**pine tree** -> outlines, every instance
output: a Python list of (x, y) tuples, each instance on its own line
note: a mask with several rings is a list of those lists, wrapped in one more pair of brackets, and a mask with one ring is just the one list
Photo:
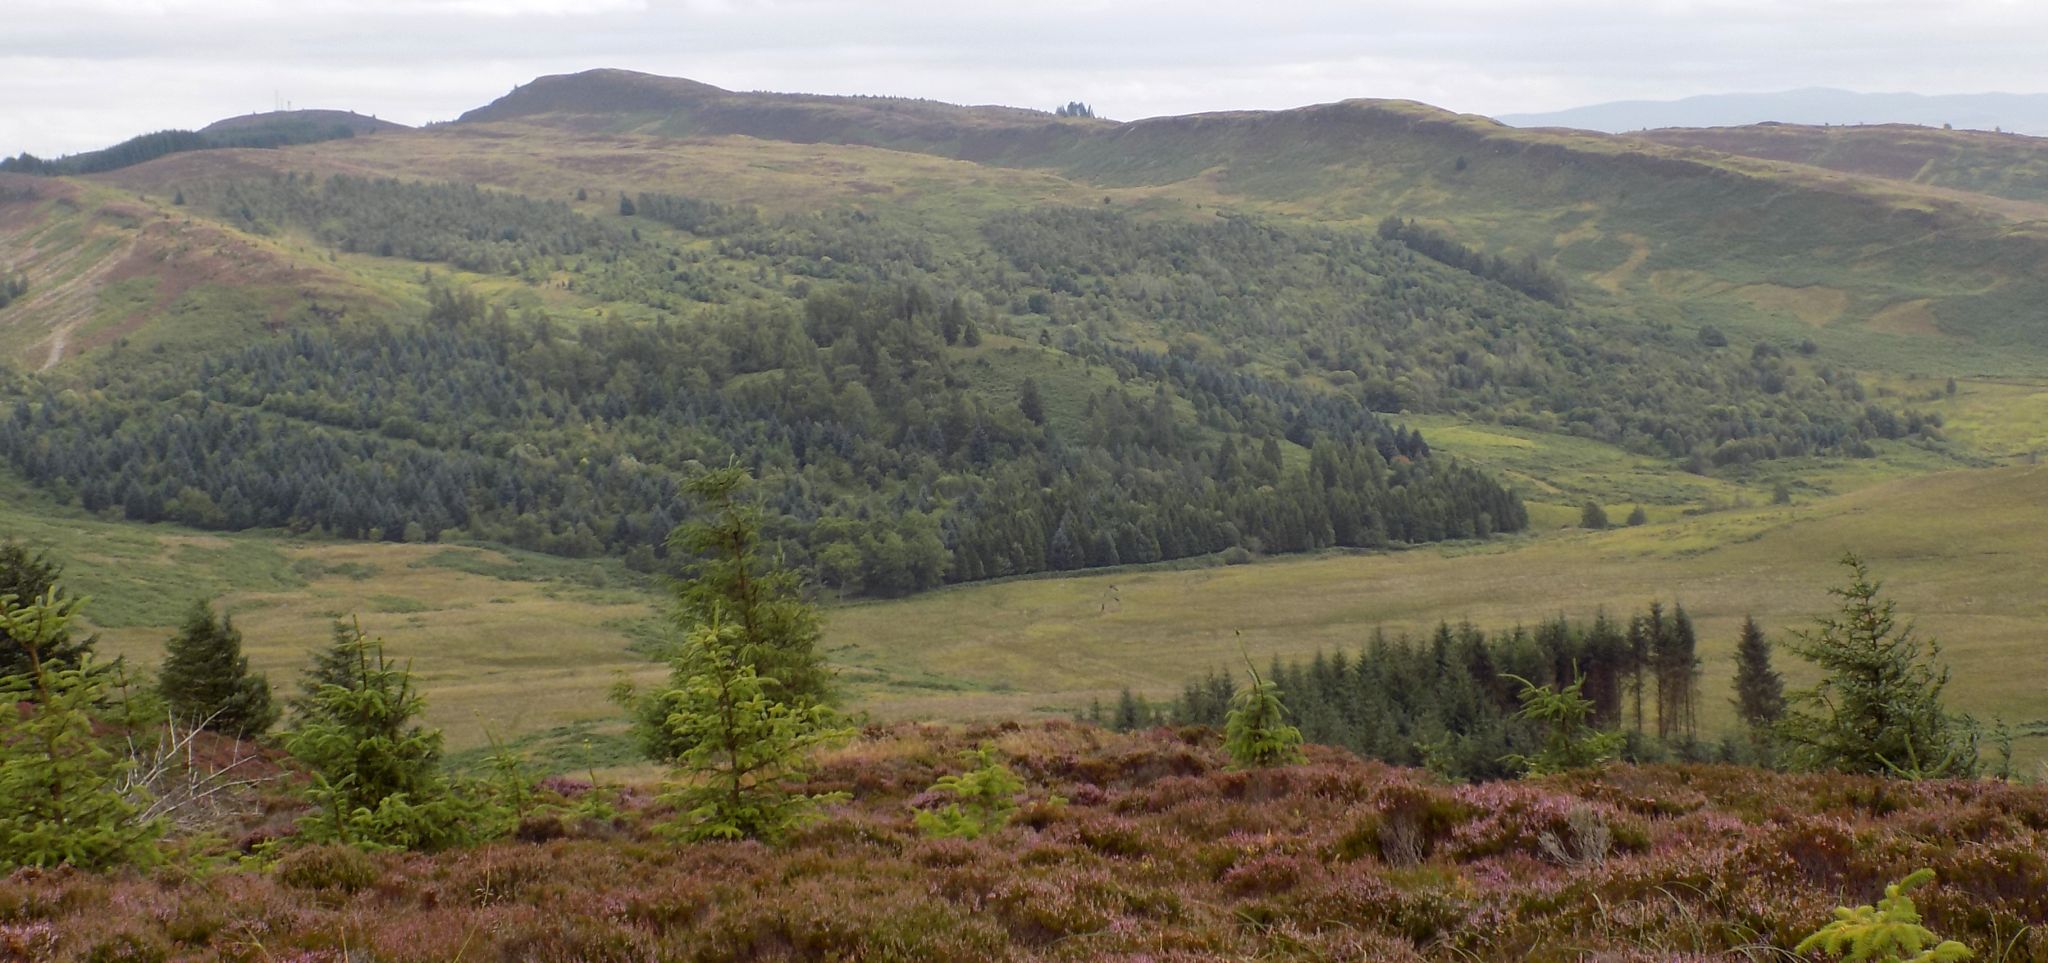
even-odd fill
[[(830, 702), (830, 673), (815, 648), (821, 630), (816, 607), (803, 596), (800, 573), (776, 559), (764, 558), (761, 546), (762, 511), (745, 493), (752, 479), (747, 470), (736, 465), (698, 475), (683, 486), (707, 512), (704, 519), (679, 526), (669, 538), (670, 549), (693, 559), (678, 586), (674, 619), (687, 638), (707, 624), (727, 626), (736, 633), (738, 657), (753, 670), (768, 700), (800, 708)], [(675, 674), (666, 690), (639, 697), (626, 687), (613, 694), (633, 711), (636, 731), (647, 754), (657, 761), (674, 762), (688, 747), (676, 742), (676, 729), (667, 723), (675, 708), (664, 701), (686, 688), (687, 676)]]
[(161, 823), (141, 818), (141, 800), (120, 791), (119, 782), (128, 767), (97, 731), (98, 715), (111, 698), (110, 674), (93, 666), (89, 652), (72, 664), (43, 660), (45, 648), (67, 638), (66, 628), (84, 600), (62, 595), (52, 586), (36, 599), (21, 603), (12, 593), (0, 593), (0, 627), (18, 647), (26, 663), (24, 671), (0, 674), (0, 870), (68, 865), (90, 870), (157, 861)]
[(1522, 685), (1518, 697), (1522, 705), (1516, 718), (1543, 725), (1545, 732), (1543, 744), (1534, 756), (1510, 755), (1507, 760), (1529, 776), (1549, 775), (1598, 766), (1614, 757), (1626, 742), (1621, 733), (1599, 731), (1594, 721), (1595, 705), (1581, 695), (1584, 678), (1579, 676), (1571, 684), (1558, 688), (1538, 685), (1520, 676), (1507, 676)]
[(1046, 418), (1043, 399), (1036, 381), (1030, 378), (1025, 378), (1020, 385), (1018, 407), (1021, 414), (1033, 424), (1043, 425)]
[(1774, 725), (1783, 717), (1786, 707), (1783, 679), (1770, 663), (1772, 646), (1753, 617), (1745, 617), (1736, 651), (1735, 700), (1738, 716), (1746, 726), (1762, 729)]
[(1582, 507), (1579, 527), (1594, 530), (1602, 530), (1610, 527), (1609, 519), (1603, 507), (1597, 502), (1588, 500)]
[(301, 842), (338, 842), (374, 849), (433, 849), (476, 842), (499, 830), (487, 805), (459, 795), (441, 768), (442, 733), (418, 724), (426, 703), (414, 687), (409, 666), (394, 665), (386, 656), (381, 641), (367, 637), (355, 630), (345, 649), (354, 660), (344, 681), (321, 684), (296, 728), (284, 734), (285, 749), (305, 766), (311, 778), (305, 793), (314, 810), (300, 821)]
[(1979, 762), (1969, 719), (1948, 714), (1940, 699), (1949, 674), (1939, 663), (1939, 643), (1914, 637), (1912, 627), (1896, 624), (1894, 602), (1880, 597), (1880, 587), (1861, 558), (1850, 552), (1841, 561), (1849, 571), (1847, 584), (1829, 591), (1841, 601), (1838, 614), (1817, 619), (1817, 629), (1796, 634), (1788, 648), (1820, 669), (1824, 676), (1817, 685), (1791, 693), (1788, 710), (1776, 729), (1799, 763), (1812, 769), (1921, 778), (1971, 776)]
[[(0, 595), (13, 595), (24, 605), (33, 604), (54, 592), (55, 602), (65, 602), (67, 597), (58, 583), (63, 567), (44, 552), (33, 552), (16, 541), (0, 542)], [(68, 628), (60, 622), (51, 636), (37, 641), (36, 661), (51, 669), (79, 665), (92, 650), (96, 638), (73, 639)], [(24, 640), (16, 638), (10, 630), (0, 626), (0, 676), (25, 674), (31, 670), (31, 659)]]
[(354, 677), (359, 659), (357, 651), (362, 635), (359, 623), (352, 619), (348, 622), (337, 620), (331, 624), (329, 645), (313, 654), (311, 661), (301, 675), (298, 695), (289, 701), (288, 707), (296, 720), (302, 722), (319, 709), (318, 697), (325, 687), (331, 685), (348, 686)]
[(1298, 763), (1304, 758), (1300, 747), (1304, 739), (1300, 729), (1286, 723), (1286, 709), (1280, 698), (1280, 690), (1274, 681), (1261, 678), (1247, 658), (1246, 663), (1252, 682), (1233, 697), (1231, 710), (1226, 719), (1225, 747), (1235, 764), (1248, 768), (1260, 768)]
[(725, 624), (716, 614), (693, 630), (675, 663), (679, 685), (659, 700), (671, 710), (664, 722), (672, 744), (684, 747), (675, 760), (691, 778), (663, 796), (681, 812), (675, 831), (690, 840), (753, 838), (774, 841), (810, 815), (815, 804), (832, 797), (808, 797), (794, 791), (790, 785), (809, 770), (809, 753), (813, 748), (851, 736), (851, 730), (837, 726), (833, 713), (821, 704), (779, 702), (769, 694), (772, 681), (761, 676), (745, 656), (743, 638), (736, 625)]
[(278, 718), (267, 679), (250, 671), (248, 658), (242, 654), (242, 637), (229, 616), (216, 617), (211, 605), (203, 600), (196, 603), (179, 632), (169, 642), (159, 678), (159, 689), (174, 715), (211, 730), (243, 738), (253, 738), (268, 730)]

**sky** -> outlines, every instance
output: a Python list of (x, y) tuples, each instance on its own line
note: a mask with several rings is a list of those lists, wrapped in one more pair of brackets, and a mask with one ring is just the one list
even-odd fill
[(1046, 108), (1078, 99), (1116, 120), (1216, 110), (1282, 108), (1354, 97), (1401, 97), (1486, 115), (1551, 110), (1604, 101), (1818, 86), (1927, 93), (2048, 92), (2048, 2), (2031, 0), (1408, 0), (1399, 3), (1214, 0), (947, 0), (0, 0), (0, 154), (56, 155), (101, 147), (152, 129), (189, 128), (278, 105), (351, 109), (408, 124), (451, 119), (537, 76), (610, 66), (684, 77), (732, 89), (897, 95)]

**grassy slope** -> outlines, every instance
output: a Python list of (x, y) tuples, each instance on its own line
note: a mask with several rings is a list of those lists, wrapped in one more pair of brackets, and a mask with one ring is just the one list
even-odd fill
[(1751, 612), (1772, 631), (1802, 626), (1828, 608), (1834, 558), (1851, 549), (1864, 553), (1891, 584), (1902, 609), (1947, 645), (1946, 656), (1956, 669), (1953, 698), (1978, 714), (2018, 722), (2048, 717), (2038, 684), (2048, 666), (2038, 633), (2048, 607), (2039, 590), (2048, 555), (2037, 534), (2048, 526), (2048, 469), (2019, 468), (1937, 475), (1892, 482), (1817, 503), (1733, 511), (1602, 533), (1559, 533), (1461, 549), (1268, 561), (1259, 565), (1032, 580), (945, 590), (905, 601), (851, 606), (833, 612), (827, 635), (837, 660), (903, 677), (928, 672), (930, 687), (882, 684), (860, 688), (876, 711), (888, 715), (997, 716), (1038, 711), (1071, 711), (1126, 686), (1163, 698), (1191, 675), (1233, 663), (1242, 649), (1259, 659), (1359, 647), (1375, 628), (1420, 634), (1442, 619), (1467, 619), (1490, 630), (1560, 612), (1587, 618), (1600, 606), (1620, 616), (1656, 599), (1682, 602), (1701, 624), (1708, 730), (1726, 724), (1730, 656), (1740, 619)]
[(92, 599), (86, 611), (106, 654), (122, 655), (148, 666), (160, 660), (163, 642), (194, 600), (213, 597), (243, 631), (251, 661), (287, 696), (312, 651), (326, 642), (333, 619), (356, 616), (365, 631), (385, 639), (394, 655), (413, 659), (429, 698), (429, 719), (448, 730), (451, 745), (460, 748), (483, 743), (487, 730), (507, 737), (615, 716), (604, 692), (621, 675), (651, 682), (660, 673), (629, 646), (657, 611), (648, 583), (612, 561), (573, 561), (471, 548), (300, 540), (267, 533), (220, 535), (160, 525), (107, 521), (58, 505), (10, 478), (0, 482), (0, 534), (48, 548), (66, 564), (66, 585)]
[(1896, 125), (1828, 127), (1782, 124), (1763, 124), (1720, 128), (1674, 128), (1639, 132), (1632, 137), (1672, 146), (1691, 147), (1878, 177), (2022, 202), (2006, 209), (2020, 215), (2042, 216), (2038, 205), (2048, 201), (2048, 139), (2023, 135)]
[[(1826, 609), (1834, 556), (1851, 547), (1869, 555), (1906, 610), (1947, 644), (1958, 706), (2016, 722), (2048, 718), (2037, 684), (2048, 663), (2037, 637), (2048, 603), (2038, 592), (2048, 556), (2036, 533), (2048, 527), (2048, 468), (2012, 468), (1911, 478), (1807, 504), (1729, 511), (1602, 533), (1552, 532), (1496, 544), (1268, 561), (1251, 566), (1134, 570), (953, 588), (902, 601), (833, 606), (825, 643), (855, 706), (885, 717), (965, 719), (1074, 711), (1125, 686), (1166, 698), (1189, 676), (1228, 664), (1243, 647), (1257, 658), (1357, 647), (1374, 628), (1419, 632), (1446, 618), (1498, 629), (1553, 613), (1629, 612), (1654, 598), (1682, 601), (1701, 623), (1710, 732), (1726, 722), (1725, 690), (1735, 626), (1749, 612), (1776, 632)], [(621, 672), (651, 682), (659, 672), (629, 647), (654, 626), (659, 595), (611, 563), (572, 562), (464, 548), (303, 541), (262, 534), (224, 536), (90, 519), (14, 486), (0, 511), (0, 530), (62, 547), (78, 590), (91, 594), (108, 650), (153, 663), (172, 624), (194, 596), (220, 595), (247, 635), (254, 662), (283, 685), (338, 615), (355, 613), (400, 654), (417, 658), (435, 720), (458, 748), (479, 744), (487, 727), (507, 737), (611, 718), (602, 693)]]

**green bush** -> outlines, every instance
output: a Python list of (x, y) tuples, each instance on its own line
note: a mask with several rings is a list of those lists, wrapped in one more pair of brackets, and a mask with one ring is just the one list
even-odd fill
[(938, 810), (925, 810), (915, 813), (915, 825), (928, 836), (973, 839), (1006, 826), (1018, 808), (1016, 798), (1025, 788), (1021, 779), (997, 758), (993, 747), (985, 746), (962, 754), (976, 766), (963, 774), (940, 777), (930, 792), (952, 795), (955, 801)]
[(158, 861), (162, 822), (141, 818), (146, 800), (122, 791), (121, 779), (129, 766), (96, 728), (112, 701), (109, 670), (93, 664), (90, 653), (80, 653), (74, 665), (44, 663), (45, 648), (67, 638), (66, 628), (84, 599), (62, 597), (53, 586), (37, 601), (17, 605), (15, 595), (0, 595), (0, 633), (20, 647), (26, 671), (0, 677), (0, 870), (67, 865), (88, 869)]
[(1886, 887), (1884, 897), (1875, 905), (1837, 908), (1835, 920), (1804, 939), (1795, 949), (1800, 953), (1822, 952), (1852, 963), (1953, 963), (1973, 957), (1972, 951), (1956, 941), (1944, 940), (1921, 924), (1921, 918), (1908, 891), (1935, 878), (1932, 869), (1921, 869)]

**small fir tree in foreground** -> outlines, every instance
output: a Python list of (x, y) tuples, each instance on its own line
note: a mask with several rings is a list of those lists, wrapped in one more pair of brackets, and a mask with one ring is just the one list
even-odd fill
[(1525, 775), (1540, 776), (1596, 767), (1614, 758), (1627, 743), (1623, 733), (1602, 731), (1594, 725), (1595, 704), (1581, 695), (1585, 680), (1582, 675), (1563, 688), (1540, 686), (1520, 676), (1505, 673), (1503, 677), (1522, 684), (1518, 697), (1522, 705), (1517, 717), (1544, 726), (1544, 742), (1534, 756), (1510, 755), (1506, 761), (1521, 768)]
[(393, 664), (386, 656), (381, 642), (355, 631), (345, 648), (354, 661), (346, 679), (321, 683), (297, 728), (286, 734), (284, 747), (307, 767), (311, 780), (306, 793), (314, 811), (300, 822), (300, 840), (313, 843), (340, 842), (371, 849), (434, 849), (476, 842), (493, 834), (490, 808), (457, 792), (440, 767), (442, 735), (417, 723), (425, 703), (412, 684), (409, 667)]
[(793, 787), (809, 770), (812, 749), (850, 737), (852, 730), (838, 726), (834, 714), (821, 704), (780, 702), (769, 696), (775, 681), (762, 677), (745, 657), (739, 629), (713, 618), (693, 631), (676, 659), (679, 687), (664, 694), (661, 702), (672, 709), (665, 723), (674, 744), (684, 747), (676, 760), (687, 778), (662, 797), (681, 812), (674, 831), (689, 841), (750, 838), (774, 841), (811, 816), (817, 803), (839, 796), (805, 796)]
[(59, 645), (83, 600), (64, 597), (52, 586), (40, 598), (21, 604), (13, 594), (0, 594), (0, 630), (18, 645), (27, 664), (24, 671), (0, 675), (0, 870), (67, 865), (89, 870), (157, 861), (162, 822), (140, 817), (146, 801), (120, 791), (128, 765), (95, 730), (98, 712), (111, 700), (109, 673), (93, 665), (89, 654), (81, 654), (76, 664), (43, 661), (44, 647)]
[(1908, 891), (1935, 878), (1932, 869), (1922, 869), (1886, 887), (1884, 897), (1875, 906), (1841, 907), (1835, 911), (1836, 919), (1799, 943), (1794, 952), (1806, 955), (1817, 951), (1853, 963), (1956, 963), (1973, 958), (1974, 953), (1961, 943), (1942, 939), (1925, 926)]
[(1881, 585), (1853, 552), (1841, 560), (1848, 571), (1848, 584), (1829, 591), (1840, 600), (1839, 613), (1818, 619), (1815, 631), (1797, 633), (1788, 648), (1824, 672), (1819, 684), (1790, 695), (1788, 711), (1775, 729), (1798, 763), (1811, 769), (1917, 778), (1966, 777), (1975, 773), (1978, 760), (1971, 722), (1947, 712), (1941, 699), (1949, 674), (1939, 663), (1939, 643), (1917, 639), (1911, 627), (1897, 624), (1893, 601), (1879, 597)]
[(940, 809), (918, 811), (913, 819), (919, 830), (930, 836), (973, 839), (1000, 829), (1007, 824), (1018, 807), (1016, 797), (1026, 788), (1020, 778), (997, 757), (993, 747), (985, 745), (962, 755), (976, 765), (965, 773), (940, 777), (930, 791), (951, 796), (954, 800)]
[(278, 718), (267, 678), (250, 671), (248, 658), (242, 652), (242, 635), (227, 615), (217, 616), (208, 601), (196, 602), (179, 632), (169, 642), (159, 676), (159, 690), (174, 715), (200, 727), (242, 738), (253, 738), (268, 730)]
[[(768, 700), (799, 707), (830, 702), (830, 674), (816, 648), (821, 626), (815, 605), (804, 597), (800, 573), (762, 551), (762, 511), (746, 494), (752, 478), (744, 468), (732, 466), (698, 475), (684, 486), (706, 513), (704, 519), (677, 527), (668, 544), (683, 557), (695, 559), (678, 585), (674, 620), (687, 637), (715, 622), (734, 634), (734, 656), (754, 670)], [(641, 697), (624, 688), (613, 694), (633, 712), (637, 735), (650, 758), (663, 762), (675, 760), (688, 748), (666, 722), (676, 707), (665, 700), (687, 688), (687, 678), (678, 672), (665, 690)]]
[(1276, 683), (1260, 676), (1247, 659), (1251, 683), (1234, 695), (1225, 725), (1225, 747), (1234, 763), (1246, 769), (1301, 763), (1303, 736), (1299, 728), (1286, 723), (1286, 710)]
[[(49, 596), (59, 603), (67, 601), (58, 583), (63, 567), (44, 552), (33, 552), (19, 541), (0, 542), (0, 595), (12, 595), (24, 606), (37, 604)], [(51, 637), (37, 641), (38, 650), (34, 660), (49, 669), (78, 665), (91, 652), (95, 639), (73, 639), (68, 627), (59, 627)], [(23, 642), (10, 630), (0, 626), (0, 676), (28, 673), (31, 660)]]

